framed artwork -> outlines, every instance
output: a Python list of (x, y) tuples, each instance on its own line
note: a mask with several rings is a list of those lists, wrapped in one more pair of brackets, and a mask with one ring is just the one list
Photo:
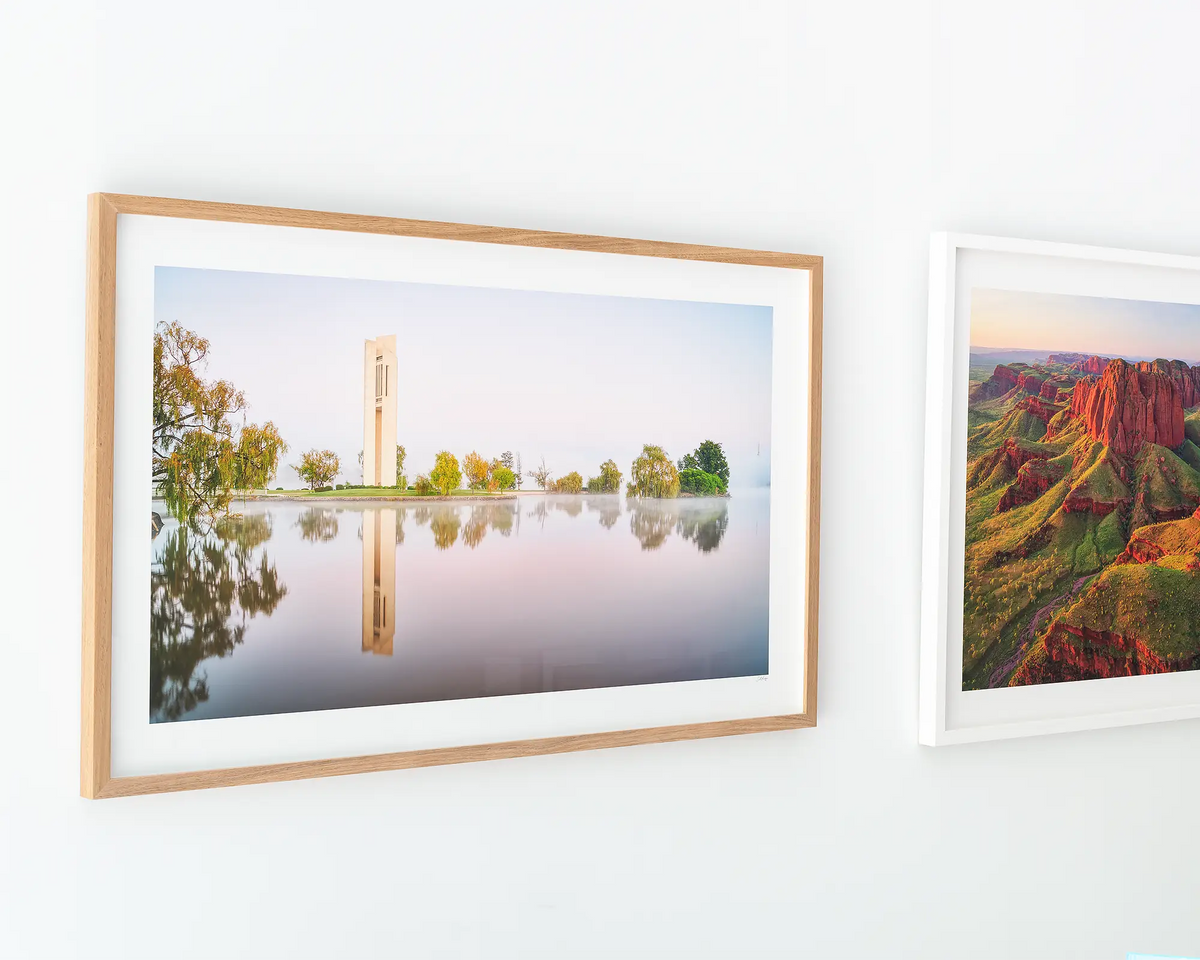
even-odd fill
[(931, 247), (921, 665), (920, 741), (937, 745), (1200, 716), (1200, 318), (1200, 258), (978, 236), (935, 234)]
[(816, 711), (822, 259), (817, 256), (99, 193), (89, 199), (81, 793), (92, 798), (300, 778), (814, 726)]

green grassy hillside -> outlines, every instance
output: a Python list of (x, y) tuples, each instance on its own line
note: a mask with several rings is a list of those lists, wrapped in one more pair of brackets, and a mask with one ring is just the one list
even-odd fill
[[(1015, 390), (969, 404), (966, 497), (963, 676), (965, 689), (979, 689), (1013, 683), (1087, 677), (1093, 659), (1111, 675), (1147, 669), (1119, 646), (1099, 647), (1093, 655), (1074, 648), (1089, 641), (1069, 636), (1080, 663), (1063, 666), (1061, 645), (1048, 648), (1046, 638), (1053, 629), (1060, 638), (1068, 628), (1088, 637), (1129, 633), (1150, 662), (1185, 663), (1200, 650), (1200, 521), (1190, 518), (1200, 501), (1200, 407), (1185, 417), (1185, 441), (1174, 449), (1147, 443), (1134, 457), (1122, 456), (1087, 435), (1087, 426), (1064, 410), (1045, 423), (1017, 405), (1024, 395)], [(1105, 656), (1130, 658), (1124, 663), (1102, 663)], [(1032, 368), (1040, 376), (1066, 372)]]

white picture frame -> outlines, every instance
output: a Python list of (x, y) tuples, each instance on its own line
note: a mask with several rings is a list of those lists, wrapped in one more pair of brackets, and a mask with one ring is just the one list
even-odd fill
[(928, 747), (1200, 717), (1200, 671), (964, 691), (962, 685), (964, 519), (966, 455), (966, 414), (970, 356), (970, 292), (975, 285), (1024, 291), (1194, 304), (1200, 304), (1200, 258), (1071, 244), (943, 232), (932, 234), (930, 248), (920, 661), (919, 742)]

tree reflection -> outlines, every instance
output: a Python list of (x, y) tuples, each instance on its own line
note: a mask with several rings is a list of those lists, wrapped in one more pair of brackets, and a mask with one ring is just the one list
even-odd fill
[(599, 512), (599, 524), (606, 529), (610, 529), (616, 525), (621, 514), (620, 497), (616, 496), (589, 497), (586, 501), (590, 512)]
[(659, 502), (650, 502), (638, 500), (634, 503), (631, 515), (630, 530), (639, 541), (643, 550), (656, 550), (665, 542), (675, 527), (676, 515), (673, 509)]
[(583, 512), (583, 502), (581, 498), (576, 496), (568, 496), (561, 498), (555, 499), (554, 504), (555, 509), (566, 513), (572, 517), (577, 517)]
[(489, 505), (489, 515), (488, 520), (490, 528), (501, 535), (507, 537), (512, 534), (514, 527), (514, 521), (516, 514), (516, 508), (507, 503)]
[(631, 514), (630, 528), (644, 550), (655, 550), (662, 546), (672, 532), (676, 532), (683, 539), (694, 543), (702, 553), (710, 553), (718, 548), (726, 533), (728, 525), (728, 506), (723, 501), (715, 505), (709, 500), (692, 501), (664, 500), (630, 500)]
[(463, 544), (473, 550), (482, 541), (488, 530), (488, 508), (485, 504), (473, 507), (462, 532)]
[(527, 515), (535, 520), (538, 524), (540, 528), (544, 529), (545, 523), (548, 513), (547, 501), (545, 497), (539, 497), (534, 503), (534, 507)]
[[(495, 504), (477, 504), (471, 508), (471, 512), (462, 528), (462, 541), (467, 547), (473, 549), (482, 541), (489, 530), (495, 531), (506, 538), (512, 534), (514, 527), (515, 509), (507, 503), (497, 503)], [(457, 518), (457, 508), (450, 508)], [(447, 546), (454, 543), (452, 538)]]
[(177, 720), (210, 697), (206, 675), (196, 673), (200, 664), (211, 657), (228, 657), (244, 638), (248, 620), (260, 613), (270, 617), (288, 591), (262, 547), (272, 534), (269, 516), (223, 517), (208, 535), (200, 536), (181, 525), (169, 533), (151, 573), (150, 713), (152, 722)]
[(446, 550), (453, 546), (458, 538), (461, 522), (457, 507), (439, 507), (432, 512), (431, 527), (435, 545), (440, 550)]
[(337, 514), (331, 509), (312, 507), (299, 514), (295, 525), (299, 528), (303, 539), (312, 542), (327, 542), (336, 539), (339, 530)]
[(683, 508), (677, 526), (677, 532), (686, 540), (692, 541), (702, 553), (708, 553), (717, 549), (726, 533), (728, 525), (728, 506), (723, 503), (713, 508)]

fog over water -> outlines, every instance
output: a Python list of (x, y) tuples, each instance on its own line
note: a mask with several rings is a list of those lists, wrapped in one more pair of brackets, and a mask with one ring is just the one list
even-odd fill
[(155, 722), (266, 714), (764, 674), (768, 673), (769, 492), (751, 489), (726, 497), (637, 502), (617, 496), (529, 496), (489, 502), (387, 503), (252, 501), (205, 538), (185, 531), (169, 518), (153, 541), (150, 719)]

